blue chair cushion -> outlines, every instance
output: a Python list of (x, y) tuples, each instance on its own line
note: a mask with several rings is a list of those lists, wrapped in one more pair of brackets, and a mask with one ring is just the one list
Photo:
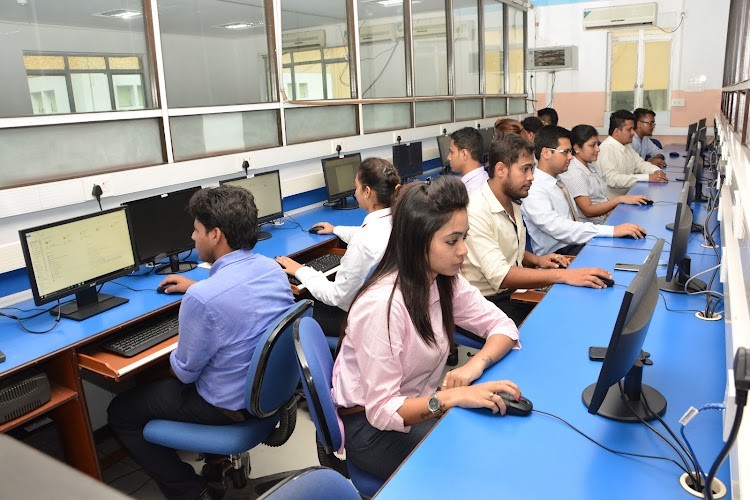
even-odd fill
[(152, 420), (145, 427), (143, 433), (145, 439), (152, 443), (174, 449), (222, 455), (243, 453), (263, 442), (273, 431), (279, 420), (278, 414), (264, 419), (251, 418), (244, 422), (220, 426), (165, 420)]
[(360, 493), (371, 498), (380, 489), (384, 482), (383, 480), (364, 471), (356, 467), (351, 461), (347, 460), (347, 468), (351, 481)]
[(339, 473), (327, 468), (316, 467), (301, 471), (279, 483), (263, 495), (259, 500), (296, 500), (300, 499), (311, 500), (328, 500), (334, 498), (338, 500), (361, 500), (360, 496), (352, 483)]
[(484, 345), (483, 343), (458, 332), (454, 332), (454, 341), (459, 345), (471, 348), (477, 349), (481, 349)]

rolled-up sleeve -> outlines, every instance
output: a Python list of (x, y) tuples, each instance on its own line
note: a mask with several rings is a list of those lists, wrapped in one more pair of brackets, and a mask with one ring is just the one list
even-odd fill
[(468, 251), (468, 258), (473, 266), (480, 272), (496, 292), (503, 288), (502, 284), (512, 265), (507, 260), (494, 233), (494, 225), (492, 219), (492, 212), (480, 210), (472, 211), (470, 205), (468, 213), (470, 231), (465, 241)]
[(179, 380), (186, 384), (194, 382), (198, 379), (203, 369), (216, 352), (218, 348), (218, 336), (221, 330), (221, 324), (219, 319), (188, 291), (182, 299), (179, 316), (179, 337), (177, 347), (170, 355), (170, 362), (172, 369)]
[(520, 349), (521, 347), (518, 329), (513, 321), (501, 310), (483, 297), (478, 289), (472, 285), (462, 276), (458, 276), (454, 289), (453, 306), (455, 324), (483, 338), (488, 338), (494, 335), (504, 335), (515, 342), (514, 349)]

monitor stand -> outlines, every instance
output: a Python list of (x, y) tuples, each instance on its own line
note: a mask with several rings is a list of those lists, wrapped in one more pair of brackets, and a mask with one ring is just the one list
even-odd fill
[[(59, 308), (61, 317), (81, 321), (105, 311), (113, 308), (128, 302), (128, 299), (111, 295), (97, 293), (96, 286), (92, 286), (86, 290), (75, 294), (76, 302), (64, 304)], [(53, 308), (50, 312), (54, 316), (58, 315), (57, 308)]]
[(259, 231), (257, 235), (257, 240), (260, 241), (269, 239), (273, 236), (270, 232), (264, 231)]
[[(691, 233), (696, 233), (703, 232), (704, 228), (703, 225), (692, 223), (691, 228)], [(674, 223), (670, 223), (665, 226), (668, 230), (673, 231), (674, 229)]]
[(198, 262), (192, 261), (180, 261), (178, 254), (169, 255), (169, 263), (157, 266), (155, 269), (155, 273), (161, 275), (165, 275), (177, 273), (183, 273), (196, 268)]
[(350, 210), (359, 208), (358, 203), (355, 201), (354, 203), (346, 202), (348, 197), (344, 197), (337, 200), (335, 204), (331, 206), (332, 209), (337, 210)]
[[(666, 277), (657, 277), (657, 283), (660, 290), (675, 293), (685, 293), (685, 284), (690, 277), (691, 260), (689, 256), (685, 256), (678, 264), (678, 268), (676, 273), (670, 282), (666, 281)], [(697, 279), (692, 279), (688, 285), (688, 291), (694, 293), (705, 291), (708, 287), (704, 281)]]

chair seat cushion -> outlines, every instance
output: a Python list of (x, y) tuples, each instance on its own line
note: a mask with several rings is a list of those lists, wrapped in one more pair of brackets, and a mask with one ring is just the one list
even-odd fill
[(384, 482), (383, 480), (364, 471), (355, 466), (351, 461), (347, 461), (347, 468), (351, 480), (354, 485), (361, 494), (371, 497), (380, 489)]
[(244, 422), (220, 426), (165, 420), (152, 420), (145, 427), (143, 433), (145, 439), (151, 443), (175, 449), (222, 455), (237, 454), (247, 451), (258, 445), (270, 435), (279, 420), (278, 415), (263, 419), (252, 418)]
[(467, 347), (481, 350), (484, 345), (484, 343), (458, 332), (454, 332), (454, 339), (457, 344)]

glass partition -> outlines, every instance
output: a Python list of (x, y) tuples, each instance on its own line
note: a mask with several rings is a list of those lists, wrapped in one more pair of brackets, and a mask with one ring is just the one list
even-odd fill
[(454, 49), (454, 68), (455, 90), (456, 95), (479, 95), (479, 55), (478, 24), (478, 13), (477, 0), (453, 0), (454, 33), (453, 37)]
[(484, 23), (484, 51), (485, 73), (485, 91), (487, 95), (496, 94), (501, 94), (505, 92), (504, 76), (503, 43), (503, 4), (494, 2), (486, 2), (483, 7)]
[(447, 47), (445, 2), (441, 0), (423, 0), (419, 2), (412, 2), (412, 22), (414, 73), (414, 96), (424, 96), (448, 95)]
[(359, 19), (360, 54), (359, 61), (361, 73), (362, 98), (406, 97), (406, 60), (404, 40), (404, 32), (403, 5), (402, 1), (386, 1), (374, 2), (370, 0), (357, 0)]

